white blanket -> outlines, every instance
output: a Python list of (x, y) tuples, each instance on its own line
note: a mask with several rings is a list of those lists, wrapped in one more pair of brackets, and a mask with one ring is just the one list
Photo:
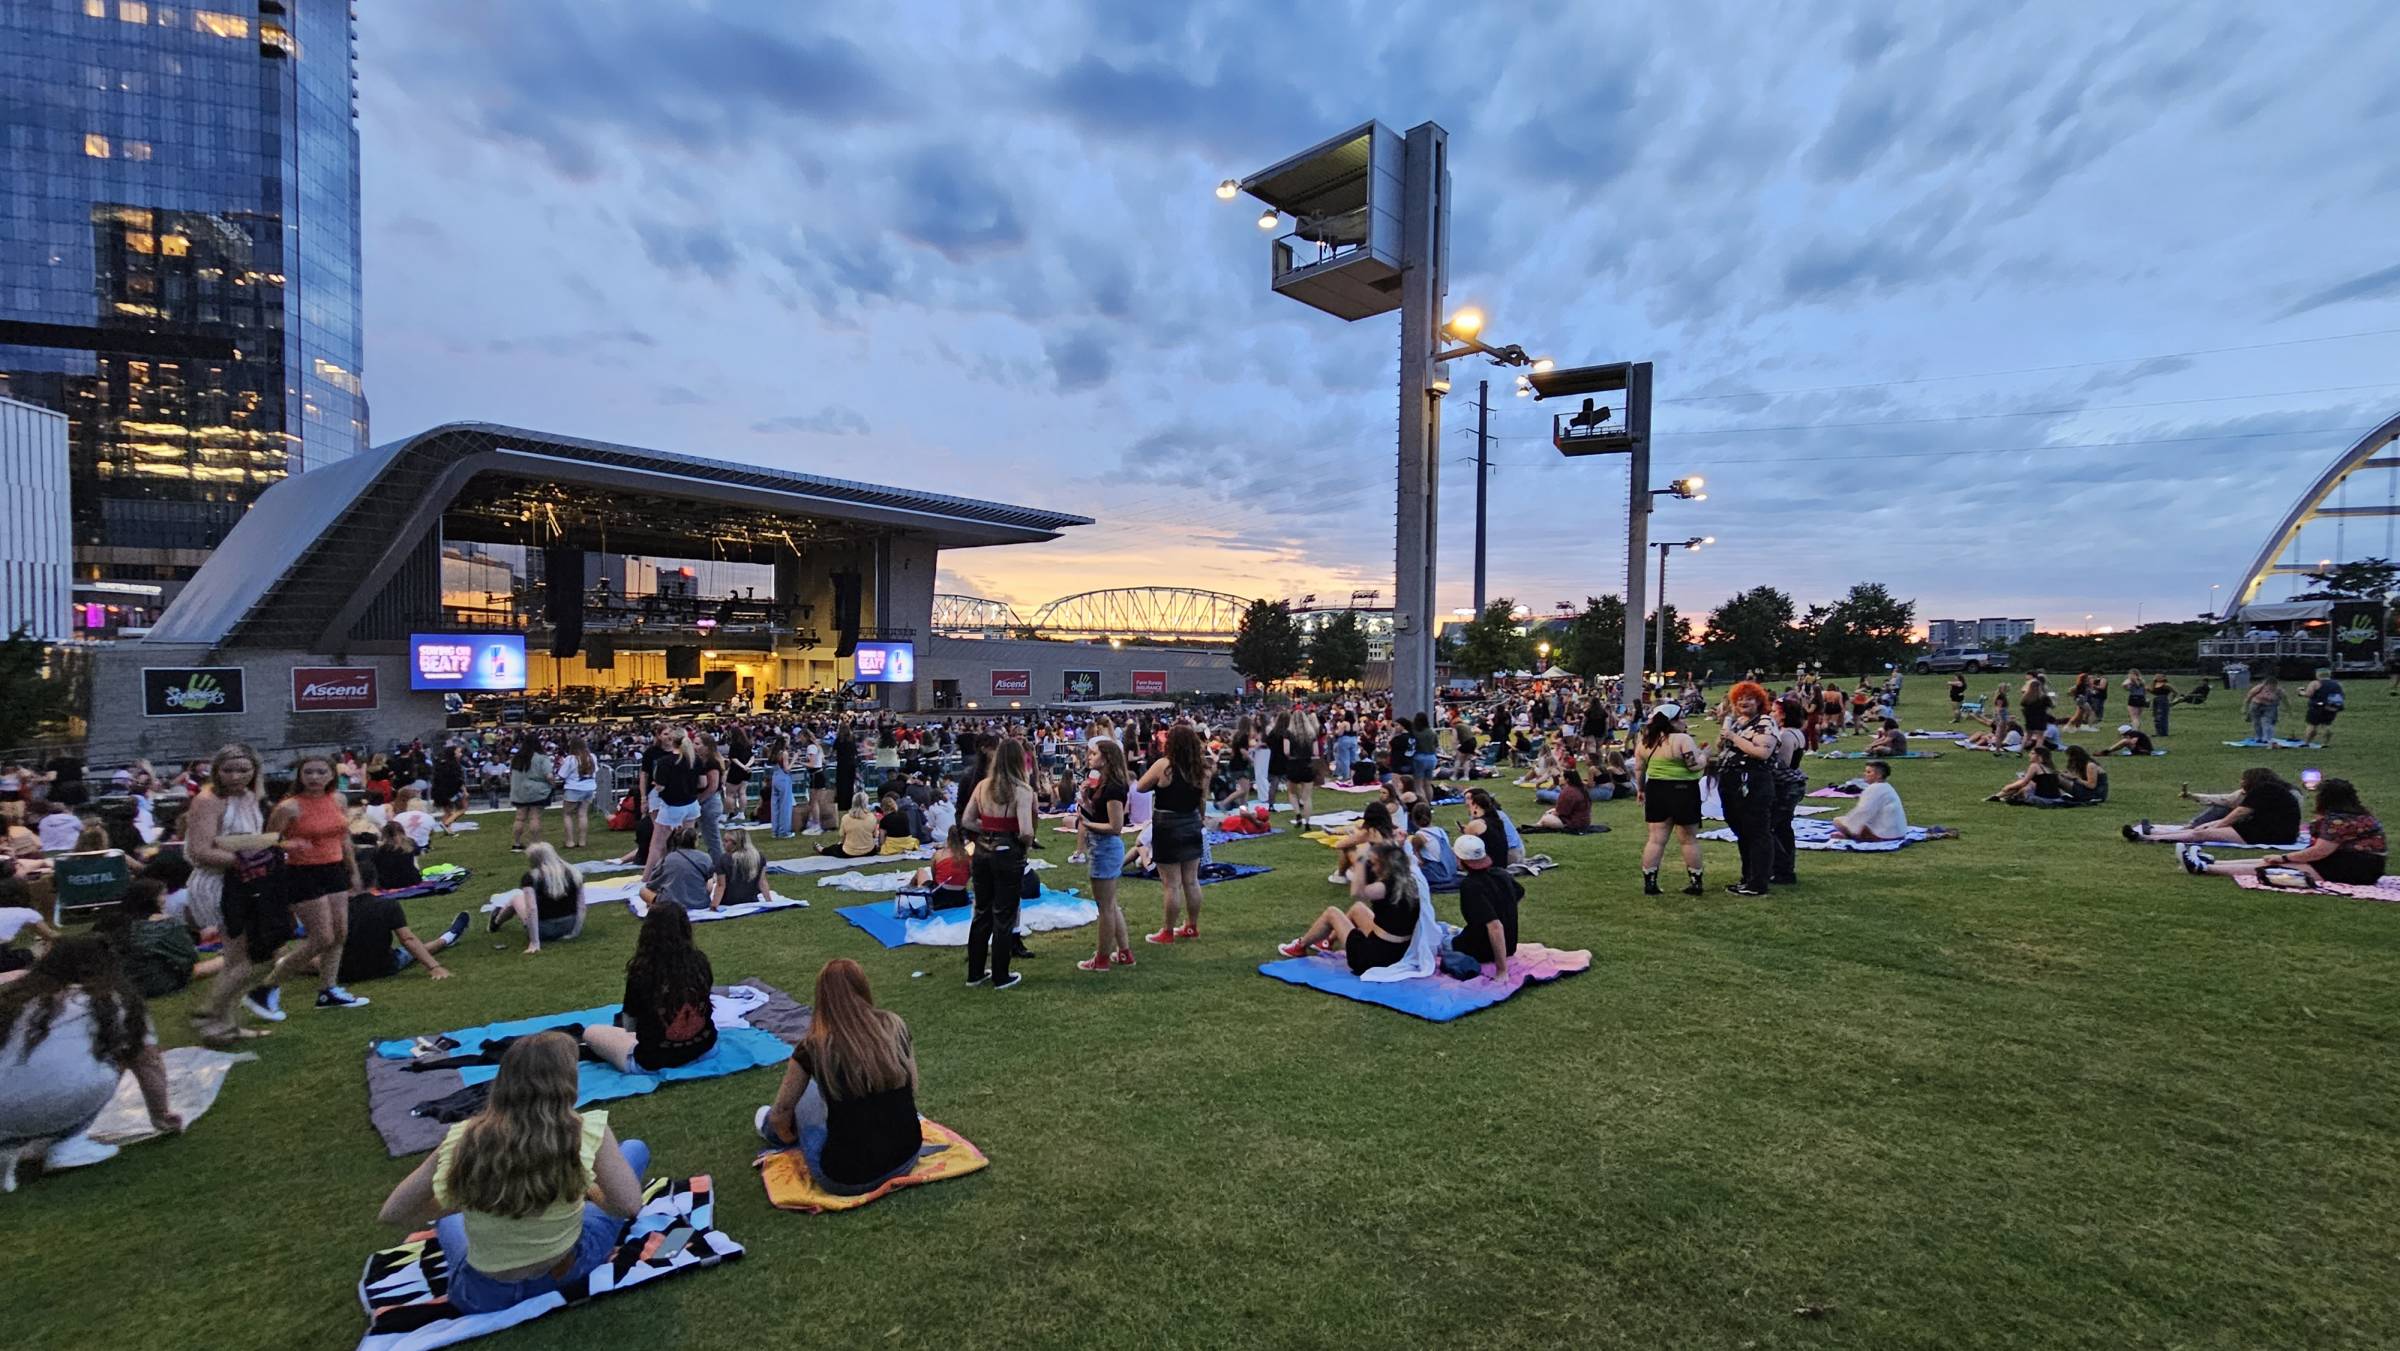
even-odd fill
[[(1018, 933), (1037, 932), (1076, 928), (1096, 923), (1099, 913), (1095, 902), (1073, 897), (1047, 897), (1040, 901), (1026, 903), (1019, 908)], [(920, 945), (965, 947), (972, 918), (966, 906), (928, 918), (906, 920), (907, 942)]]
[[(819, 879), (816, 884), (820, 887), (831, 887), (847, 891), (873, 893), (896, 892), (905, 889), (914, 874), (915, 869), (902, 869), (878, 874), (867, 874), (853, 871)], [(1025, 871), (1034, 872), (1055, 868), (1055, 864), (1039, 859), (1026, 861)]]
[[(1921, 842), (1929, 838), (1926, 828), (1909, 826), (1906, 840), (1891, 840), (1866, 842), (1844, 839), (1834, 833), (1833, 823), (1826, 821), (1807, 821), (1795, 820), (1794, 827), (1796, 849), (1805, 851), (1876, 852), (1895, 852), (1906, 844)], [(1702, 832), (1697, 839), (1736, 843), (1738, 838), (1730, 828)]]
[[(173, 1047), (162, 1052), (168, 1082), (170, 1110), (183, 1118), (187, 1130), (212, 1107), (232, 1066), (259, 1059), (253, 1053), (229, 1053), (198, 1047)], [(86, 1132), (95, 1140), (122, 1146), (154, 1138), (160, 1134), (152, 1125), (135, 1076), (128, 1072), (121, 1076), (115, 1095)]]
[[(690, 911), (687, 916), (692, 923), (731, 919), (790, 908), (809, 908), (810, 902), (805, 899), (779, 897), (770, 892), (767, 900), (742, 903), (713, 909), (704, 908)], [(627, 899), (628, 908), (635, 918), (646, 918), (649, 908), (637, 894)]]
[(933, 858), (934, 850), (929, 846), (907, 853), (876, 856), (872, 858), (849, 858), (826, 855), (809, 855), (798, 858), (770, 860), (766, 866), (768, 872), (786, 875), (802, 875), (871, 866), (880, 860), (894, 863), (912, 860), (923, 860)]
[(1411, 869), (1420, 903), (1419, 919), (1412, 932), (1409, 948), (1401, 959), (1387, 966), (1371, 968), (1360, 974), (1363, 981), (1382, 983), (1430, 976), (1438, 970), (1440, 954), (1451, 930), (1436, 918), (1432, 906), (1432, 892), (1412, 855)]

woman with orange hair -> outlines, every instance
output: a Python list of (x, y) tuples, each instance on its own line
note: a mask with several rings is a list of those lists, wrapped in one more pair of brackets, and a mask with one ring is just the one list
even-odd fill
[(1769, 893), (1776, 855), (1773, 830), (1775, 728), (1765, 719), (1770, 698), (1756, 682), (1742, 681), (1728, 693), (1727, 714), (1712, 758), (1726, 817), (1737, 838), (1741, 859), (1741, 880), (1726, 889), (1736, 896), (1762, 896)]

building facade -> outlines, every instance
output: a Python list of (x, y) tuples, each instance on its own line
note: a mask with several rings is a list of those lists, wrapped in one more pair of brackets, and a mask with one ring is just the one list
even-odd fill
[(1981, 618), (1977, 619), (1940, 619), (1927, 621), (1927, 644), (1934, 649), (1981, 644), (2008, 645), (2035, 632), (2035, 620), (2028, 618)]
[(173, 586), (188, 578), (264, 489), (288, 473), (344, 460), (368, 444), (362, 366), (354, 16), (349, 0), (209, 0), (202, 6), (141, 0), (13, 0), (0, 11), (0, 394), (68, 415), (76, 580)]
[(71, 595), (67, 422), (61, 414), (0, 397), (0, 543), (0, 636), (23, 630), (29, 637), (54, 642), (69, 636)]

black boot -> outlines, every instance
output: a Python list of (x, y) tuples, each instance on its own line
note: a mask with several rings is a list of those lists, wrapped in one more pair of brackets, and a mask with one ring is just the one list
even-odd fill
[(1699, 896), (1704, 893), (1703, 874), (1701, 870), (1687, 870), (1688, 884), (1683, 890), (1682, 894), (1689, 896)]
[(1643, 894), (1651, 896), (1664, 894), (1658, 882), (1658, 873), (1656, 869), (1643, 871)]

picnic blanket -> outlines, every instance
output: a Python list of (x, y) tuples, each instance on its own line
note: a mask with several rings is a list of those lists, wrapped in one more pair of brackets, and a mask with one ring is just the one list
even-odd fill
[[(1794, 820), (1795, 848), (1805, 851), (1888, 852), (1935, 837), (1927, 827), (1910, 826), (1906, 840), (1863, 842), (1840, 838), (1835, 832), (1833, 822), (1821, 820)], [(1710, 841), (1737, 842), (1737, 837), (1730, 828), (1701, 832), (1696, 838)]]
[[(818, 879), (817, 886), (866, 893), (897, 892), (906, 889), (916, 870), (903, 869), (877, 874), (863, 874), (855, 871)], [(1035, 872), (1051, 869), (1058, 866), (1046, 860), (1036, 859), (1026, 861), (1025, 872)]]
[[(720, 1076), (782, 1062), (809, 1028), (809, 1010), (778, 989), (755, 979), (714, 989), (713, 1015), (720, 1033), (716, 1047), (690, 1064), (654, 1073), (618, 1071), (605, 1063), (580, 1062), (577, 1106), (653, 1092), (663, 1083)], [(472, 1110), (477, 1094), (498, 1072), (491, 1064), (413, 1071), (418, 1039), (397, 1039), (371, 1043), (365, 1057), (369, 1116), (392, 1158), (423, 1151), (439, 1143), (448, 1127), (435, 1113), (457, 1116)], [(441, 1034), (441, 1057), (473, 1056), (490, 1040), (568, 1026), (608, 1024), (620, 1007), (611, 1005), (480, 1025)]]
[[(2309, 847), (2311, 840), (2304, 831), (2302, 838), (2296, 842), (2284, 843), (2258, 843), (2210, 841), (2199, 846), (2204, 851), (2214, 853), (2234, 850), (2285, 853), (2296, 853)], [(2155, 843), (2176, 843), (2157, 836), (2144, 835), (2139, 837), (2138, 842)]]
[[(229, 1053), (200, 1047), (180, 1046), (161, 1052), (167, 1076), (170, 1110), (183, 1118), (187, 1130), (212, 1107), (232, 1066), (259, 1059), (253, 1052)], [(85, 1133), (95, 1140), (121, 1146), (153, 1139), (161, 1133), (153, 1127), (134, 1074), (123, 1073), (113, 1096)]]
[[(877, 901), (842, 908), (835, 912), (889, 949), (909, 945), (965, 947), (972, 920), (971, 906), (939, 911), (928, 917), (901, 919), (894, 901)], [(1073, 892), (1044, 887), (1040, 898), (1020, 903), (1018, 932), (1040, 932), (1077, 928), (1097, 922), (1097, 905)]]
[[(1273, 871), (1272, 866), (1239, 864), (1210, 861), (1200, 864), (1199, 879), (1201, 885), (1248, 877)], [(1142, 880), (1158, 880), (1158, 870), (1154, 867), (1147, 870), (1127, 869), (1123, 874), (1126, 878)]]
[(404, 1244), (369, 1255), (357, 1288), (370, 1323), (357, 1351), (414, 1351), (451, 1345), (519, 1325), (574, 1304), (636, 1288), (662, 1277), (740, 1258), (745, 1249), (713, 1226), (713, 1178), (703, 1174), (680, 1180), (650, 1179), (642, 1208), (627, 1224), (613, 1252), (588, 1275), (578, 1289), (556, 1291), (489, 1314), (463, 1314), (447, 1302), (450, 1259), (432, 1228), (412, 1234)]
[(2298, 749), (2308, 747), (2309, 743), (2294, 739), (2278, 738), (2271, 742), (2266, 742), (2251, 738), (2226, 741), (2223, 744), (2229, 747), (2246, 748), (2265, 748)]
[(436, 878), (428, 878), (414, 885), (396, 888), (375, 890), (373, 894), (382, 898), (405, 900), (454, 892), (461, 888), (470, 875), (469, 871), (463, 869), (456, 873)]
[(582, 878), (626, 871), (640, 871), (643, 865), (636, 862), (607, 859), (581, 861), (570, 866)]
[(1920, 739), (1950, 741), (1954, 742), (1966, 740), (1971, 734), (1967, 732), (1952, 730), (1935, 730), (1917, 729), (1906, 734), (1913, 739)]
[(939, 1123), (920, 1116), (921, 1146), (911, 1170), (863, 1194), (846, 1195), (824, 1190), (812, 1178), (799, 1148), (763, 1151), (755, 1161), (771, 1204), (781, 1209), (814, 1214), (858, 1209), (901, 1189), (949, 1180), (987, 1168), (988, 1158), (961, 1134)]
[(2265, 882), (2253, 873), (2235, 874), (2235, 881), (2244, 889), (2296, 895), (2336, 895), (2358, 899), (2400, 904), (2400, 874), (2388, 874), (2373, 884), (2351, 884), (2323, 882), (2307, 888), (2276, 887)]
[(1352, 974), (1342, 956), (1317, 955), (1266, 962), (1259, 967), (1261, 975), (1349, 999), (1389, 1008), (1434, 1022), (1448, 1022), (1507, 1000), (1531, 984), (1543, 983), (1588, 970), (1593, 956), (1588, 950), (1562, 951), (1524, 942), (1510, 958), (1505, 980), (1482, 974), (1471, 980), (1460, 981), (1439, 973), (1402, 981), (1374, 983)]
[(1363, 812), (1346, 810), (1311, 815), (1304, 824), (1313, 827), (1326, 828), (1350, 825), (1363, 819)]
[(771, 860), (766, 865), (767, 872), (785, 875), (806, 875), (821, 872), (834, 872), (857, 868), (863, 864), (874, 862), (897, 862), (903, 859), (930, 859), (935, 852), (929, 846), (901, 855), (880, 855), (863, 858), (850, 858), (825, 855), (810, 855), (798, 858)]
[(1827, 786), (1809, 791), (1806, 796), (1812, 798), (1826, 798), (1848, 800), (1855, 800), (1863, 790), (1856, 788), (1846, 789), (1842, 786)]
[[(696, 923), (735, 919), (792, 908), (809, 908), (810, 902), (803, 898), (774, 896), (770, 900), (748, 902), (714, 908), (704, 907), (687, 911), (689, 922)], [(646, 918), (650, 908), (637, 894), (627, 899), (628, 911), (637, 919)]]
[(1813, 753), (1819, 758), (1839, 760), (1904, 759), (1924, 759), (1941, 758), (1942, 752), (1911, 751), (1894, 754), (1873, 754), (1863, 751), (1820, 751)]

